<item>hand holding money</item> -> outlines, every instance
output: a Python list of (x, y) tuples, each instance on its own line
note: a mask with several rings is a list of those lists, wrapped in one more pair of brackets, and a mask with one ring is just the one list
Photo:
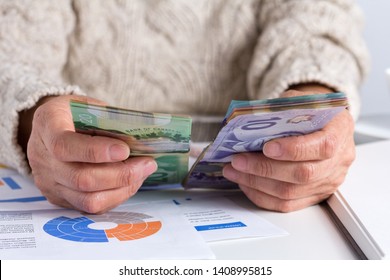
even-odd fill
[(91, 213), (104, 212), (118, 205), (136, 193), (138, 189), (149, 175), (156, 171), (157, 165), (153, 158), (142, 156), (129, 158), (130, 150), (128, 144), (122, 140), (110, 137), (100, 136), (93, 136), (76, 133), (69, 105), (71, 99), (102, 105), (102, 102), (87, 97), (67, 96), (60, 96), (52, 98), (38, 108), (33, 119), (33, 126), (27, 149), (28, 157), (35, 183), (50, 202), (65, 207), (72, 208)]
[[(299, 135), (274, 139), (265, 143), (261, 152), (244, 152), (233, 155), (230, 163), (226, 164), (222, 172), (225, 177), (231, 181), (237, 183), (246, 196), (258, 206), (267, 209), (285, 212), (297, 210), (317, 203), (325, 199), (336, 190), (343, 181), (350, 165), (354, 158), (355, 153), (353, 135), (353, 120), (348, 111), (344, 109), (336, 115), (321, 129), (305, 135)], [(290, 92), (290, 94), (301, 94), (298, 92)]]
[[(335, 127), (344, 123), (345, 129), (349, 127), (346, 96), (342, 93), (320, 94), (263, 100), (245, 101), (232, 101), (227, 113), (221, 129), (216, 138), (200, 156), (182, 184), (187, 188), (229, 188), (239, 186), (255, 204), (264, 208), (281, 211), (292, 211), (316, 203), (325, 198), (334, 191), (344, 177), (345, 173), (353, 158), (353, 151), (347, 137), (352, 135), (352, 130), (345, 130), (345, 134), (336, 132)], [(144, 185), (159, 185), (179, 183), (187, 172), (187, 167), (191, 120), (187, 117), (134, 111), (104, 106), (97, 106), (83, 102), (70, 102), (76, 131), (87, 134), (113, 137), (124, 141), (130, 148), (130, 157), (149, 156), (154, 157), (158, 164), (157, 172), (145, 180)], [(332, 125), (332, 119), (347, 114)], [(336, 171), (331, 171), (333, 166), (340, 166)], [(303, 94), (291, 90), (290, 94)], [(342, 154), (340, 148), (350, 153)], [(344, 148), (343, 143), (348, 143)]]

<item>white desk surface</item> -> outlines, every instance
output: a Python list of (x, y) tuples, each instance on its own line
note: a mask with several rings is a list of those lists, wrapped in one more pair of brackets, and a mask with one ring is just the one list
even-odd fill
[[(252, 238), (226, 241), (210, 242), (210, 246), (218, 259), (245, 259), (252, 260), (257, 259), (280, 260), (288, 260), (292, 259), (305, 260), (321, 260), (358, 259), (359, 257), (342, 232), (336, 225), (327, 211), (326, 206), (320, 205), (313, 206), (302, 210), (290, 213), (278, 213), (259, 209), (250, 202), (241, 192), (238, 191), (229, 197), (235, 202), (259, 215), (274, 224), (283, 228), (289, 232), (289, 236), (265, 238)], [(188, 192), (181, 189), (175, 190), (155, 191), (148, 191), (140, 192), (131, 199), (145, 201), (145, 200), (168, 199), (174, 197), (183, 197), (188, 196)]]
[(388, 114), (379, 114), (373, 115), (361, 116), (356, 123), (355, 128), (355, 132), (360, 135), (365, 135), (385, 139), (390, 139), (390, 113)]
[(314, 206), (298, 211), (290, 213), (277, 213), (269, 211), (259, 210), (242, 195), (241, 200), (243, 205), (269, 221), (287, 230), (290, 234), (284, 237), (280, 237), (257, 239), (250, 240), (246, 239), (224, 242), (216, 242), (210, 245), (218, 259), (296, 259), (305, 260), (312, 259), (316, 260), (333, 259), (359, 259), (358, 255), (331, 218), (324, 205), (319, 205)]

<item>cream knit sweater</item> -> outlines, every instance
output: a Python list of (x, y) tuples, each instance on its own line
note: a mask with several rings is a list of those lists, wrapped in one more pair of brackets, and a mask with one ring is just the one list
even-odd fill
[(20, 0), (0, 1), (0, 163), (11, 166), (24, 173), (28, 173), (28, 166), (23, 153), (17, 142), (18, 112), (30, 108), (43, 96), (66, 94), (84, 94), (104, 100), (111, 105), (140, 110), (205, 115), (223, 115), (231, 99), (255, 99), (276, 97), (293, 84), (305, 82), (319, 82), (347, 93), (350, 100), (352, 114), (356, 117), (359, 109), (358, 88), (367, 71), (368, 57), (361, 35), (362, 15), (352, 0), (150, 0), (108, 0), (102, 1), (80, 0)]

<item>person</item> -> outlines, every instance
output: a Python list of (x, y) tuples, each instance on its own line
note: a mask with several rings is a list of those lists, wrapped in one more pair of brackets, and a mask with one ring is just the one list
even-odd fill
[(360, 108), (358, 90), (368, 71), (369, 57), (361, 35), (363, 19), (362, 12), (353, 0), (276, 0), (272, 1), (252, 0), (175, 1), (171, 0), (142, 1), (32, 0), (28, 1), (0, 1), (0, 93), (2, 114), (0, 132), (0, 162), (32, 176), (36, 185), (49, 201), (55, 204), (91, 213), (102, 213), (118, 205), (135, 194), (146, 178), (156, 170), (156, 162), (149, 157), (129, 158), (130, 148), (121, 140), (99, 136), (91, 136), (75, 133), (69, 106), (70, 99), (153, 112), (183, 113), (195, 116), (223, 115), (232, 99), (259, 99), (340, 91), (348, 95), (349, 108), (338, 115), (321, 130), (308, 135), (275, 139), (265, 144), (263, 153), (244, 153), (236, 155), (223, 171), (225, 177), (237, 183), (248, 198), (259, 207), (275, 211), (288, 212), (304, 208), (322, 201), (332, 194), (343, 181), (355, 155), (353, 135), (354, 124)]

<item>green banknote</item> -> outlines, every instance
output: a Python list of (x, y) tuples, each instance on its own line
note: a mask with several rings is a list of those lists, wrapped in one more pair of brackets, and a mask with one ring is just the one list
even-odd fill
[(188, 173), (188, 153), (166, 153), (164, 154), (153, 154), (152, 156), (156, 161), (158, 166), (158, 170), (147, 178), (148, 179), (144, 182), (144, 186), (153, 186), (173, 184), (180, 184)]
[(191, 135), (191, 118), (184, 116), (166, 114), (142, 112), (117, 108), (108, 106), (102, 106), (76, 101), (71, 101), (70, 104), (74, 125), (77, 132), (86, 134), (113, 137), (120, 139), (128, 144), (131, 152), (129, 156), (150, 156), (155, 158), (158, 165), (158, 170), (145, 181), (145, 185), (155, 185), (180, 183), (186, 175), (188, 171), (188, 161), (189, 143)]

